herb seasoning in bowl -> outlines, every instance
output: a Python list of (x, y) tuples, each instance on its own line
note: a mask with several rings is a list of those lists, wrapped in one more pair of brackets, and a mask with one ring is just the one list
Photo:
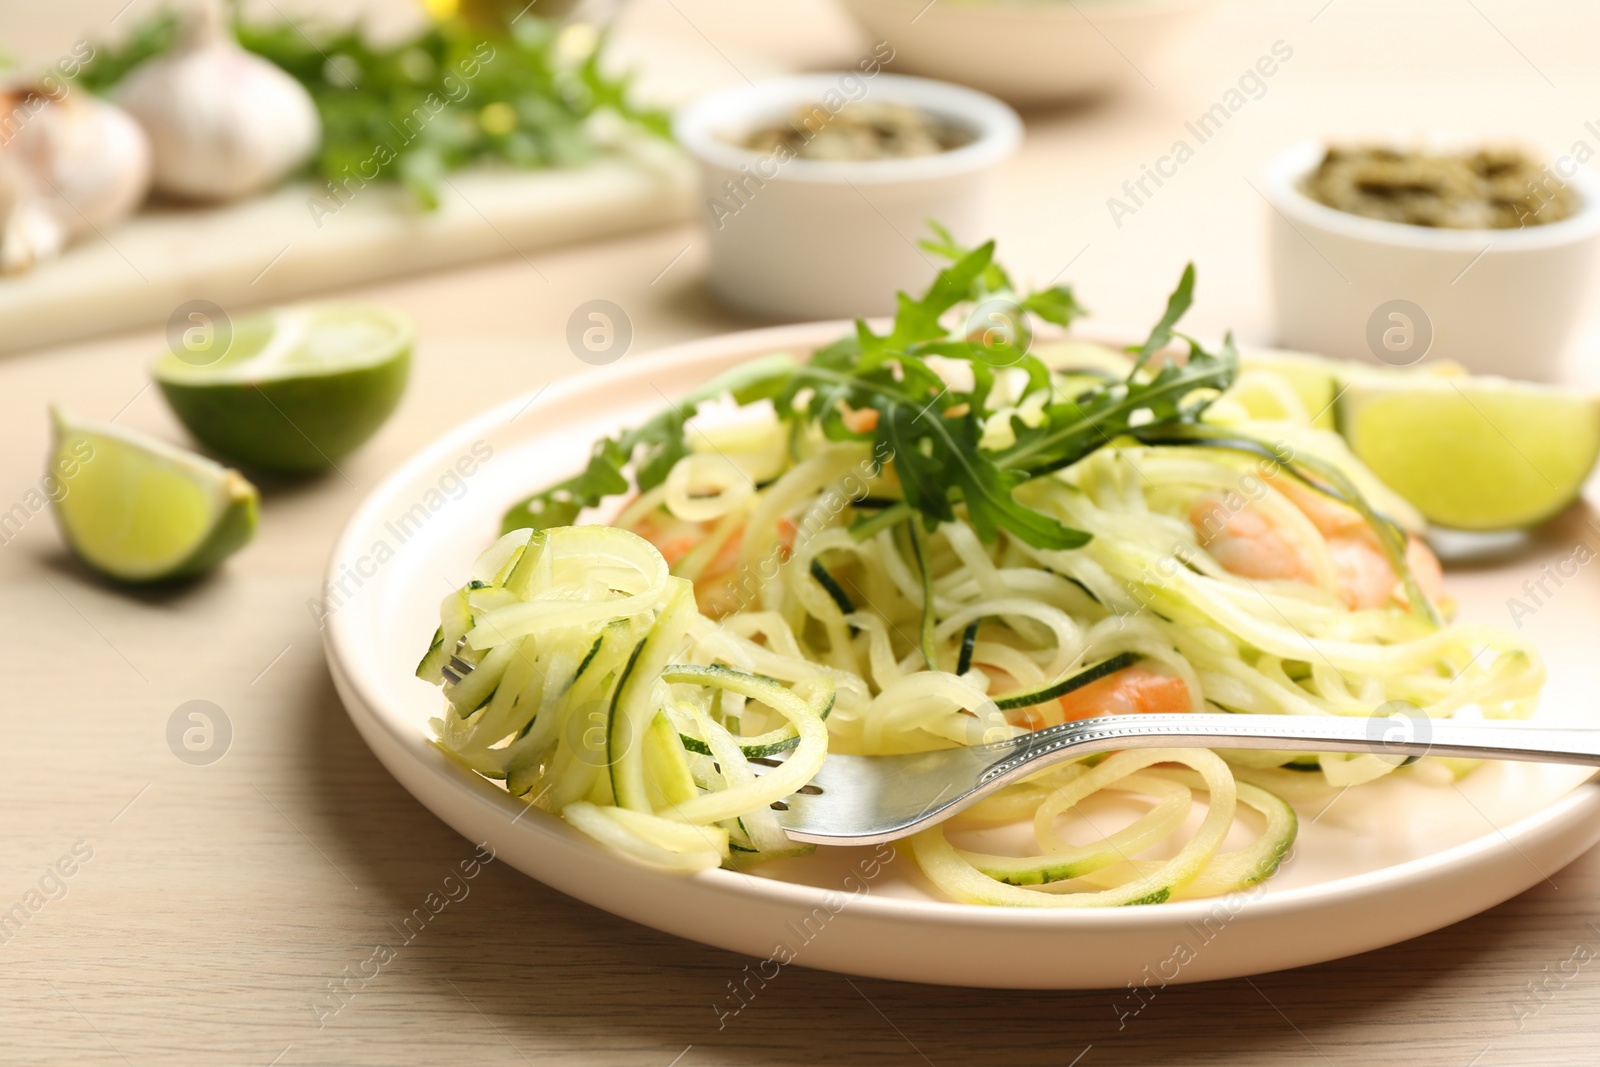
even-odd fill
[(936, 115), (902, 104), (865, 102), (847, 105), (831, 116), (822, 103), (801, 107), (783, 121), (759, 128), (743, 140), (743, 147), (769, 156), (787, 151), (800, 159), (856, 162), (929, 156), (961, 147), (974, 139), (970, 131)]
[(705, 210), (710, 231), (711, 287), (723, 302), (764, 317), (797, 320), (871, 316), (893, 311), (893, 293), (924, 288), (937, 269), (916, 243), (932, 220), (944, 225), (958, 241), (976, 242), (986, 231), (990, 174), (1020, 144), (1022, 124), (1010, 107), (980, 92), (932, 80), (874, 73), (880, 62), (871, 60), (858, 71), (785, 77), (717, 92), (678, 112), (674, 133), (700, 163)]
[(1315, 171), (1305, 180), (1304, 190), (1320, 203), (1351, 214), (1404, 224), (1451, 229), (1513, 229), (1556, 222), (1575, 214), (1579, 204), (1572, 188), (1517, 148), (1507, 147), (1452, 153), (1402, 150), (1384, 146), (1366, 147), (1329, 147)]
[(1265, 190), (1270, 201), (1271, 255), (1278, 340), (1287, 347), (1405, 367), (1429, 359), (1454, 359), (1475, 372), (1538, 381), (1556, 380), (1586, 301), (1600, 237), (1600, 180), (1567, 157), (1548, 166), (1522, 150), (1498, 147), (1440, 148), (1361, 147), (1329, 149), (1313, 141), (1281, 154), (1270, 166)]

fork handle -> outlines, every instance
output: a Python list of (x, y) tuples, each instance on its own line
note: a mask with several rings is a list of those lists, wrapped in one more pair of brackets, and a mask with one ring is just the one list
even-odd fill
[(1021, 778), (1047, 764), (1099, 751), (1155, 747), (1228, 748), (1381, 754), (1415, 758), (1428, 755), (1600, 766), (1600, 728), (1536, 726), (1504, 721), (1463, 723), (1417, 716), (1368, 717), (1225, 714), (1152, 714), (1104, 717), (1063, 724), (990, 746), (999, 758), (985, 769), (979, 782), (987, 789)]

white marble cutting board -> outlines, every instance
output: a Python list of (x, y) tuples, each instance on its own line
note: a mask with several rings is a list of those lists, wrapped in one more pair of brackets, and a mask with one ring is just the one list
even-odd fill
[(540, 171), (480, 170), (449, 174), (436, 212), (419, 211), (405, 190), (389, 184), (361, 188), (341, 205), (311, 184), (291, 184), (269, 195), (218, 208), (151, 210), (72, 245), (62, 256), (19, 276), (0, 276), (0, 352), (18, 351), (113, 331), (162, 324), (186, 301), (207, 299), (230, 311), (312, 296), (355, 283), (486, 258), (523, 254), (532, 250), (682, 220), (692, 208), (693, 168), (674, 148), (648, 144), (577, 169)]

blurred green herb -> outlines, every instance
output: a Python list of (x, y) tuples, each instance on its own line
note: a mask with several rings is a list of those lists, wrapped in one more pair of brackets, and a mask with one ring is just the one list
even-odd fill
[(165, 12), (150, 17), (134, 26), (127, 38), (116, 45), (97, 46), (93, 59), (83, 65), (76, 79), (77, 83), (97, 94), (106, 94), (135, 67), (153, 57), (164, 53), (172, 47), (178, 36), (178, 18), (174, 12)]
[[(325, 29), (289, 21), (235, 24), (239, 44), (282, 68), (308, 89), (322, 118), (324, 140), (310, 170), (337, 188), (335, 200), (373, 180), (399, 180), (427, 207), (436, 207), (438, 185), (445, 173), (478, 162), (499, 162), (527, 168), (581, 165), (598, 151), (590, 120), (598, 113), (611, 112), (652, 136), (669, 137), (667, 114), (631, 103), (629, 79), (602, 72), (603, 34), (581, 55), (568, 54), (585, 31), (549, 20), (527, 16), (502, 31), (456, 19), (440, 21), (405, 41), (374, 45), (356, 28)], [(108, 92), (137, 65), (172, 48), (179, 34), (178, 18), (169, 11), (140, 23), (120, 46), (103, 47), (79, 75), (79, 82), (99, 94)]]

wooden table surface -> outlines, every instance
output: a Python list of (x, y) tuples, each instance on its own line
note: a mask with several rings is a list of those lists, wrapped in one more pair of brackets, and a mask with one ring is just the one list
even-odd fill
[[(605, 297), (626, 309), (636, 331), (633, 352), (741, 325), (704, 296), (705, 238), (688, 225), (351, 291), (406, 308), (421, 330), (413, 384), (396, 418), (338, 474), (306, 482), (267, 482), (258, 539), (205, 582), (136, 594), (95, 581), (66, 555), (43, 512), (0, 545), (0, 639), (10, 651), (0, 763), (0, 911), (39, 904), (23, 927), (0, 933), (0, 1063), (31, 1064), (706, 1064), (1436, 1064), (1445, 1067), (1594, 1062), (1599, 1023), (1600, 857), (1591, 853), (1544, 885), (1477, 918), (1388, 950), (1283, 974), (1167, 990), (1119, 1030), (1113, 992), (1025, 993), (933, 988), (796, 969), (722, 1030), (713, 1011), (746, 960), (621, 921), (492, 864), (335, 1017), (323, 1017), (329, 985), (360, 964), (472, 849), (395, 784), (360, 741), (334, 695), (308, 601), (340, 523), (388, 470), (439, 433), (504, 397), (588, 368), (565, 348), (565, 321), (582, 301)], [(1110, 321), (1148, 322), (1187, 258), (1201, 266), (1195, 327), (1268, 340), (1262, 203), (1249, 181), (1279, 146), (1320, 133), (1435, 129), (1524, 136), (1556, 153), (1593, 136), (1583, 124), (1600, 116), (1600, 10), (1578, 1), (1532, 5), (1500, 0), (1277, 0), (1221, 7), (1172, 60), (1145, 72), (1128, 94), (1093, 107), (1028, 115), (1028, 144), (1002, 180), (1001, 250), (1017, 273), (1044, 281), (1068, 265), (1084, 300)], [(49, 404), (183, 440), (142, 369), (161, 339), (154, 331), (0, 359), (0, 512), (39, 485)], [(850, 57), (863, 43), (823, 0), (643, 0), (624, 14), (624, 43), (668, 56), (660, 76), (718, 81)], [(1137, 214), (1115, 226), (1104, 203), (1278, 40), (1295, 51), (1264, 92)], [(103, 36), (124, 0), (65, 0), (0, 8), (0, 43), (26, 61), (49, 61), (82, 35)], [(166, 738), (173, 710), (195, 698), (215, 702), (232, 725), (227, 755), (206, 767), (177, 760)]]

